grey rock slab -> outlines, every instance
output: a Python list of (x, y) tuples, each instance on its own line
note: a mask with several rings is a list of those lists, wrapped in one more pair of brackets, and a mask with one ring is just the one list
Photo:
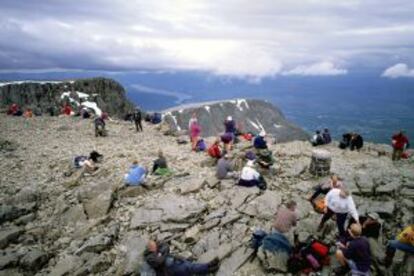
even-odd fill
[(144, 202), (143, 206), (138, 209), (134, 214), (131, 221), (131, 227), (133, 229), (163, 221), (164, 222), (187, 222), (195, 217), (199, 216), (208, 207), (205, 203), (196, 199), (180, 196), (173, 194), (168, 194), (155, 199), (150, 199)]
[(262, 219), (272, 219), (274, 214), (281, 203), (282, 199), (280, 192), (266, 190), (263, 194), (250, 201), (249, 203), (245, 204), (243, 209), (240, 210), (242, 213)]
[(84, 252), (88, 252), (99, 253), (108, 249), (112, 246), (114, 242), (117, 238), (119, 233), (119, 225), (113, 225), (107, 232), (99, 234), (89, 239), (76, 251), (76, 255), (80, 255)]
[(49, 258), (48, 254), (42, 250), (36, 249), (31, 249), (24, 255), (20, 261), (20, 265), (27, 269), (28, 270), (32, 271), (36, 271), (43, 267), (47, 262), (48, 262)]
[(240, 219), (241, 218), (241, 214), (236, 211), (230, 211), (232, 212), (228, 212), (225, 217), (221, 219), (221, 223), (220, 224), (221, 226), (225, 226), (234, 222)]
[(378, 201), (366, 200), (359, 206), (358, 207), (358, 212), (361, 214), (375, 212), (379, 214), (382, 218), (392, 218), (395, 210), (395, 202), (393, 201)]
[(12, 221), (17, 218), (27, 213), (26, 210), (23, 209), (12, 205), (2, 205), (4, 204), (0, 205), (0, 224), (1, 224), (8, 221)]
[(227, 244), (222, 244), (217, 248), (213, 248), (203, 254), (198, 258), (198, 262), (205, 263), (207, 263), (211, 261), (215, 258), (217, 257), (218, 258), (221, 260), (225, 258), (230, 255), (233, 251), (234, 246), (230, 243), (225, 243)]
[(6, 248), (9, 244), (17, 240), (18, 238), (24, 231), (23, 228), (11, 226), (13, 227), (4, 228), (0, 230), (0, 249)]
[(207, 181), (203, 179), (193, 179), (190, 181), (186, 181), (179, 185), (179, 190), (182, 195), (198, 192), (201, 188), (202, 189), (205, 184), (207, 184)]
[(65, 256), (57, 262), (57, 263), (52, 269), (48, 275), (53, 276), (60, 276), (69, 275), (72, 270), (73, 272), (76, 268), (77, 269), (83, 265), (83, 259), (77, 256), (68, 255), (66, 256)]
[(220, 244), (220, 232), (218, 231), (212, 230), (214, 231), (210, 231), (197, 242), (192, 248), (192, 252), (195, 256), (199, 256), (213, 248), (218, 248)]
[(242, 246), (242, 247), (238, 248), (233, 254), (221, 262), (220, 267), (217, 273), (215, 274), (218, 276), (229, 276), (234, 275), (235, 272), (250, 258), (253, 253), (253, 249)]
[(144, 263), (143, 254), (144, 250), (145, 250), (148, 239), (146, 236), (143, 236), (135, 232), (130, 232), (122, 239), (121, 244), (124, 248), (125, 254), (124, 260), (122, 265), (123, 269), (122, 275), (139, 275), (140, 269)]
[(114, 193), (116, 186), (114, 182), (99, 180), (92, 179), (92, 182), (90, 182), (81, 187), (78, 192), (78, 197), (83, 205), (88, 218), (91, 219), (99, 218), (105, 216), (109, 211), (112, 205), (114, 198)]
[(260, 192), (256, 187), (244, 187), (234, 186), (232, 189), (228, 190), (222, 192), (222, 195), (227, 198), (230, 202), (230, 204), (231, 208), (236, 209), (261, 193)]
[(20, 254), (14, 251), (0, 251), (0, 270), (2, 270), (8, 267), (14, 267), (18, 265), (20, 258)]
[(160, 231), (163, 232), (180, 232), (190, 227), (190, 224), (182, 223), (162, 223), (160, 227)]

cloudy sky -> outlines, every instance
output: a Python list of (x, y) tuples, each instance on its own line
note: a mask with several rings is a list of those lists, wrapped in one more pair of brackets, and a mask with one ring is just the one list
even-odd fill
[(387, 78), (414, 77), (414, 1), (410, 0), (241, 0), (142, 0), (1, 0), (0, 19), (0, 72), (22, 71), (27, 72), (38, 72), (74, 70), (126, 71), (133, 70), (199, 70), (221, 75), (257, 78), (292, 75), (341, 75), (362, 71), (373, 71)]

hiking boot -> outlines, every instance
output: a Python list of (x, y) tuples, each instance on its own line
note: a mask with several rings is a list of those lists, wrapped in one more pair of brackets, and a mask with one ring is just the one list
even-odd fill
[(334, 275), (339, 276), (343, 276), (347, 274), (350, 270), (347, 266), (339, 266), (341, 267), (337, 267), (333, 270), (334, 274)]

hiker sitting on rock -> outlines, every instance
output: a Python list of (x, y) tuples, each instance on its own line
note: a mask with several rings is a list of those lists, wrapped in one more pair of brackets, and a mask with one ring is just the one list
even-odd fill
[(106, 132), (105, 127), (106, 125), (104, 119), (103, 120), (102, 116), (98, 116), (100, 117), (95, 118), (94, 122), (95, 130), (95, 137), (102, 136), (106, 136)]
[(336, 220), (337, 226), (339, 233), (339, 237), (345, 237), (345, 224), (348, 214), (351, 214), (355, 221), (359, 223), (359, 216), (354, 203), (352, 197), (346, 189), (343, 186), (341, 189), (335, 188), (331, 189), (328, 193), (325, 198), (325, 212), (320, 223), (318, 227), (318, 231), (322, 230), (323, 227), (326, 221), (330, 219), (334, 215), (336, 216)]
[(332, 141), (331, 135), (329, 131), (329, 129), (325, 128), (323, 133), (322, 135), (324, 142), (324, 144), (330, 144)]
[(236, 178), (238, 177), (238, 173), (233, 171), (233, 166), (230, 160), (231, 159), (231, 155), (228, 153), (226, 153), (223, 157), (219, 159), (217, 166), (216, 173), (216, 177), (221, 180), (222, 179), (227, 179)]
[(315, 189), (315, 191), (311, 197), (310, 196), (309, 201), (311, 201), (311, 203), (314, 203), (314, 200), (321, 194), (325, 194), (325, 195), (333, 188), (341, 188), (344, 186), (342, 181), (338, 180), (338, 176), (336, 175), (332, 175), (328, 181), (324, 183), (319, 184)]
[(209, 156), (215, 159), (220, 159), (222, 157), (222, 153), (220, 147), (220, 140), (221, 139), (217, 138), (216, 139), (212, 145), (208, 148), (208, 152), (207, 150)]
[(144, 183), (145, 181), (147, 171), (145, 167), (138, 165), (138, 161), (135, 160), (130, 168), (129, 172), (125, 175), (124, 180), (126, 186), (138, 186)]
[(250, 160), (248, 160), (246, 165), (243, 167), (240, 178), (238, 182), (238, 185), (242, 186), (249, 187), (257, 186), (259, 189), (264, 190), (266, 189), (266, 185), (267, 185), (264, 179), (260, 174), (260, 173), (255, 170), (254, 165), (254, 161)]
[(170, 172), (168, 168), (166, 159), (162, 151), (160, 149), (158, 153), (158, 158), (153, 162), (152, 173), (152, 174), (161, 175), (165, 175), (169, 173)]
[(262, 130), (259, 135), (255, 137), (253, 144), (254, 148), (257, 149), (266, 149), (268, 148), (267, 143), (265, 139), (266, 134), (264, 130)]
[(391, 266), (395, 253), (397, 249), (402, 251), (408, 254), (414, 255), (414, 218), (413, 216), (411, 225), (407, 226), (397, 237), (395, 240), (393, 240), (389, 241), (388, 245), (387, 245), (386, 256), (383, 262), (384, 262), (385, 266), (387, 267)]
[(350, 269), (352, 274), (353, 275), (366, 276), (370, 276), (371, 255), (370, 250), (370, 246), (368, 241), (365, 237), (361, 237), (361, 231), (362, 233), (361, 224), (353, 223), (348, 231), (351, 238), (351, 240), (345, 245), (341, 243), (337, 243), (338, 248), (339, 248), (336, 252), (336, 257), (341, 266), (335, 269), (336, 275), (345, 275)]
[(270, 168), (274, 163), (274, 159), (271, 151), (267, 149), (260, 149), (262, 150), (258, 150), (257, 158), (257, 162), (260, 166), (261, 168), (266, 169), (270, 169)]
[(357, 133), (353, 133), (351, 137), (350, 144), (350, 150), (352, 151), (356, 149), (358, 152), (363, 146), (363, 139), (361, 135)]
[(273, 222), (273, 230), (283, 234), (287, 233), (297, 224), (298, 216), (296, 212), (296, 207), (297, 205), (295, 201), (290, 201), (286, 203), (286, 207), (281, 206), (277, 211)]
[(213, 273), (217, 271), (219, 267), (219, 262), (218, 257), (208, 263), (194, 263), (190, 261), (180, 257), (171, 255), (168, 245), (164, 243), (158, 243), (153, 240), (150, 240), (144, 253), (144, 258), (147, 263), (154, 269), (157, 275), (184, 276), (188, 275), (202, 274), (206, 274)]
[(316, 130), (315, 134), (314, 135), (311, 140), (312, 145), (315, 146), (323, 145), (324, 144), (324, 140), (319, 130)]
[(393, 149), (392, 160), (400, 160), (403, 153), (405, 149), (409, 147), (409, 141), (407, 137), (405, 135), (403, 130), (400, 131), (400, 132), (392, 136), (392, 145)]

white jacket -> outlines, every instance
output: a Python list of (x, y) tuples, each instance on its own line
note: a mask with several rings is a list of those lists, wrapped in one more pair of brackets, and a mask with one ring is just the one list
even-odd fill
[(351, 195), (343, 199), (340, 195), (341, 190), (336, 188), (332, 188), (328, 193), (325, 198), (325, 203), (327, 207), (331, 210), (336, 213), (350, 213), (355, 220), (359, 222), (359, 216), (354, 202)]
[(244, 180), (248, 181), (256, 179), (256, 180), (259, 179), (260, 175), (254, 168), (248, 166), (244, 166), (241, 173), (241, 179)]

